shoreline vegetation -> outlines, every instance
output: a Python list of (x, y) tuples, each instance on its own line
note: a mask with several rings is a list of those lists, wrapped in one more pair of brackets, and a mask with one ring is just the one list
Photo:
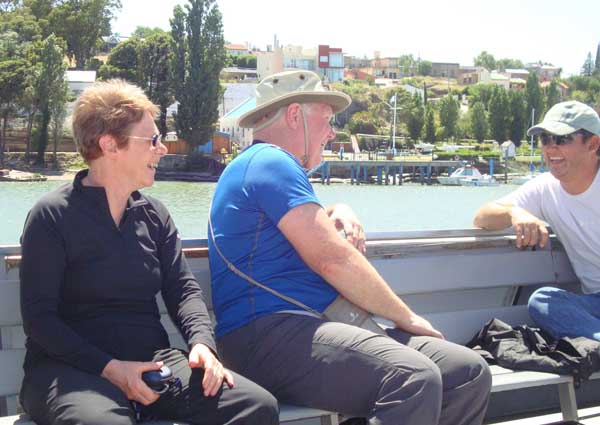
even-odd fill
[[(13, 179), (4, 179), (4, 181), (71, 181), (77, 172), (87, 167), (77, 152), (57, 152), (56, 163), (52, 154), (46, 154), (44, 165), (37, 164), (34, 154), (27, 158), (24, 153), (20, 152), (6, 153), (4, 168), (0, 169), (0, 175), (13, 177)], [(216, 174), (204, 171), (194, 170), (189, 171), (177, 170), (162, 170), (157, 176), (158, 181), (216, 182), (220, 174)], [(511, 162), (508, 172), (509, 178), (528, 174), (528, 164), (517, 160)], [(332, 176), (329, 183), (342, 184), (350, 184), (350, 178)], [(503, 169), (496, 168), (495, 176), (503, 183), (504, 174)], [(311, 183), (321, 183), (321, 178), (314, 176), (310, 178)], [(405, 181), (410, 182), (410, 174), (405, 174)], [(483, 162), (475, 165), (484, 167)]]

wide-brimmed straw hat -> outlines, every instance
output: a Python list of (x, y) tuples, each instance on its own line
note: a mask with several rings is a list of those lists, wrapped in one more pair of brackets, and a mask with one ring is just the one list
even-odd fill
[(351, 104), (351, 97), (339, 91), (332, 91), (322, 85), (320, 77), (313, 72), (304, 70), (295, 70), (278, 73), (265, 78), (256, 86), (256, 107), (241, 116), (239, 122), (239, 127), (253, 128), (258, 120), (268, 114), (277, 110), (281, 107), (293, 103), (325, 103), (331, 106), (334, 114), (341, 112)]
[(589, 106), (577, 101), (566, 101), (554, 105), (546, 114), (542, 122), (530, 128), (527, 133), (530, 136), (545, 132), (559, 136), (567, 135), (582, 129), (586, 130), (593, 134), (600, 135), (600, 119), (597, 113)]

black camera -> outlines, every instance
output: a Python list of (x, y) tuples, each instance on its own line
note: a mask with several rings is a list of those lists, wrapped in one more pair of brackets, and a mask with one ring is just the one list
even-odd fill
[(164, 394), (177, 384), (178, 379), (173, 377), (173, 375), (169, 367), (165, 365), (166, 366), (162, 366), (160, 370), (147, 371), (142, 373), (142, 380), (154, 391), (159, 394)]

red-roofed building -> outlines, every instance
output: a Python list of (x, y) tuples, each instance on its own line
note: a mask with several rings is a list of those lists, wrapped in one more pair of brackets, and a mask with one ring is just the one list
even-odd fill
[(241, 56), (250, 54), (249, 50), (247, 46), (242, 44), (226, 44), (225, 47), (226, 52), (230, 55), (235, 56)]

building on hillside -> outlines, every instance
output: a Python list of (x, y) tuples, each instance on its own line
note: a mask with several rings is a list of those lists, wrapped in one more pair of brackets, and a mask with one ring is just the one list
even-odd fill
[(232, 56), (242, 56), (247, 55), (252, 53), (246, 45), (240, 44), (227, 44), (223, 47), (225, 47), (226, 53)]
[[(564, 100), (567, 96), (568, 94), (569, 86), (563, 82), (557, 81), (559, 91), (561, 100)], [(551, 83), (552, 82), (548, 80), (540, 82), (540, 85), (546, 96), (548, 95), (548, 87), (549, 87)]]
[(344, 60), (343, 53), (341, 48), (334, 48), (327, 45), (318, 45), (318, 65), (317, 70), (319, 74), (324, 76), (330, 82), (335, 82), (342, 81), (344, 76)]
[(507, 75), (510, 79), (522, 79), (526, 81), (529, 76), (529, 71), (526, 69), (512, 69), (508, 68), (504, 70), (503, 74)]
[(256, 98), (253, 96), (248, 98), (221, 118), (219, 124), (220, 131), (229, 134), (232, 143), (237, 143), (242, 149), (248, 146), (252, 143), (253, 132), (252, 129), (239, 127), (239, 120), (242, 115), (252, 109), (256, 106)]
[(515, 91), (520, 91), (525, 90), (526, 84), (526, 80), (521, 78), (510, 78), (509, 81), (509, 89)]
[(458, 73), (460, 66), (458, 63), (444, 63), (432, 62), (431, 74), (433, 77), (450, 78), (458, 78)]
[(240, 81), (251, 80), (256, 81), (258, 77), (257, 70), (252, 68), (227, 67), (222, 69), (220, 76), (222, 79), (229, 80), (236, 80)]
[(418, 66), (416, 62), (409, 66), (403, 66), (399, 57), (387, 57), (381, 58), (377, 51), (375, 57), (370, 63), (372, 75), (378, 77), (394, 79), (398, 79), (417, 75)]
[(268, 76), (287, 69), (301, 69), (313, 71), (317, 71), (317, 49), (305, 49), (301, 46), (288, 45), (284, 47), (275, 47), (273, 50), (269, 48), (267, 52), (257, 52), (257, 69), (258, 79), (261, 80)]
[(424, 90), (421, 88), (415, 87), (409, 84), (404, 84), (400, 86), (412, 95), (414, 95), (416, 93), (422, 98), (420, 99), (424, 99)]
[(69, 90), (78, 96), (80, 94), (88, 87), (94, 84), (96, 77), (96, 71), (87, 71), (71, 70), (67, 70), (65, 74)]
[(507, 90), (511, 89), (510, 88), (510, 78), (502, 73), (497, 72), (493, 70), (490, 76), (490, 83), (503, 87)]
[(222, 85), (224, 89), (220, 104), (219, 105), (219, 118), (221, 118), (237, 107), (248, 99), (255, 96), (256, 83), (227, 83)]
[(480, 83), (489, 84), (490, 82), (490, 72), (486, 68), (479, 66), (460, 66), (458, 72), (457, 80), (458, 84), (463, 85), (472, 85)]
[(371, 66), (371, 60), (365, 57), (363, 58), (359, 58), (352, 56), (344, 56), (344, 67), (347, 69), (355, 69), (370, 68)]
[(526, 64), (526, 69), (531, 72), (535, 72), (537, 74), (540, 81), (550, 81), (554, 79), (559, 77), (562, 70), (560, 67), (556, 67), (551, 65), (541, 65), (537, 63)]
[(259, 80), (261, 80), (273, 74), (284, 71), (284, 63), (283, 50), (280, 48), (276, 48), (273, 50), (269, 50), (269, 49), (265, 52), (256, 52), (257, 60), (257, 76)]
[(374, 80), (372, 75), (362, 69), (353, 68), (351, 69), (345, 69), (344, 72), (344, 79), (367, 81), (369, 81)]
[(301, 46), (288, 45), (282, 48), (283, 52), (283, 65), (285, 70), (294, 69), (299, 69), (313, 71), (317, 71), (317, 49), (306, 49)]

